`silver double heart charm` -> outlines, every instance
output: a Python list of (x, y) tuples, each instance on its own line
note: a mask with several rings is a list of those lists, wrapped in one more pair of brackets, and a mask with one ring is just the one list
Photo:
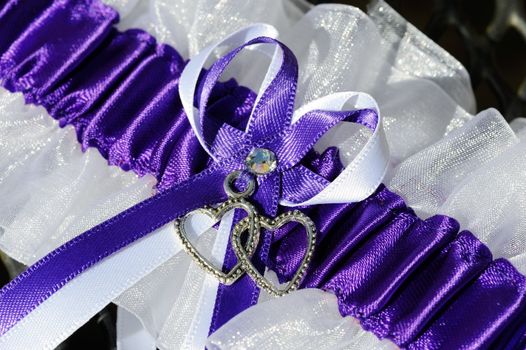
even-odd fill
[[(234, 183), (241, 175), (242, 171), (234, 171), (225, 178), (224, 188), (229, 197), (227, 201), (220, 204), (216, 207), (204, 207), (196, 210), (217, 222), (220, 221), (225, 214), (231, 210), (240, 209), (246, 213), (245, 217), (235, 225), (231, 238), (232, 247), (237, 258), (237, 263), (230, 271), (224, 272), (221, 267), (217, 267), (200, 253), (189, 239), (185, 227), (186, 220), (197, 211), (192, 212), (174, 221), (174, 227), (176, 235), (180, 240), (184, 249), (203, 270), (213, 275), (222, 283), (228, 285), (232, 284), (246, 272), (255, 282), (258, 286), (272, 295), (281, 296), (298, 288), (306, 272), (314, 251), (316, 239), (316, 226), (308, 216), (297, 210), (290, 211), (272, 219), (259, 215), (256, 209), (246, 198), (253, 194), (255, 187), (255, 180), (250, 178), (244, 191), (240, 192), (234, 189)], [(261, 229), (274, 231), (289, 223), (296, 223), (302, 225), (305, 229), (307, 237), (307, 245), (305, 254), (298, 269), (292, 278), (283, 288), (279, 288), (262, 275), (253, 265), (251, 259), (258, 246)], [(241, 242), (245, 233), (247, 235), (245, 243)]]

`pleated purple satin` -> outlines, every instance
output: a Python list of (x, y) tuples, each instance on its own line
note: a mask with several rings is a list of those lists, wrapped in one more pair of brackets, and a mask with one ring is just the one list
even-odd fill
[[(178, 93), (178, 81), (185, 62), (171, 46), (157, 44), (154, 38), (141, 30), (131, 30), (121, 33), (112, 27), (119, 17), (115, 11), (97, 1), (64, 1), (34, 0), (28, 5), (15, 0), (3, 4), (0, 14), (0, 72), (3, 85), (9, 90), (23, 92), (27, 102), (44, 106), (61, 126), (72, 125), (84, 149), (96, 147), (111, 165), (116, 165), (126, 170), (132, 169), (139, 175), (152, 174), (157, 176), (160, 191), (187, 178), (205, 168), (207, 156), (195, 138), (182, 108)], [(219, 85), (213, 92), (210, 101), (209, 113), (220, 122), (227, 115), (231, 124), (248, 119), (256, 95), (248, 89), (237, 85), (233, 80)]]
[[(387, 337), (400, 346), (412, 349), (524, 348), (526, 344), (526, 280), (506, 259), (493, 260), (490, 251), (468, 231), (459, 232), (458, 224), (454, 219), (438, 215), (425, 220), (418, 218), (399, 196), (381, 186), (373, 195), (360, 203), (315, 206), (302, 209), (315, 221), (320, 233), (312, 263), (302, 287), (322, 288), (337, 294), (342, 315), (352, 315), (360, 320), (364, 328), (382, 338)], [(73, 125), (84, 148), (95, 146), (110, 163), (135, 172), (139, 175), (154, 174), (159, 181), (159, 189), (164, 190), (190, 177), (207, 166), (208, 158), (199, 145), (184, 115), (178, 95), (178, 80), (185, 62), (172, 47), (157, 44), (151, 36), (138, 29), (122, 33), (113, 28), (118, 18), (116, 13), (96, 0), (34, 0), (30, 2), (0, 0), (0, 77), (8, 90), (23, 92), (28, 102), (43, 105), (62, 126)], [(227, 121), (233, 125), (242, 125), (250, 111), (256, 95), (230, 80), (214, 89), (209, 113), (220, 124)], [(298, 266), (305, 248), (304, 233), (291, 224), (275, 232), (267, 264), (276, 271), (281, 280), (289, 279)], [(303, 161), (304, 165), (328, 180), (334, 179), (341, 170), (337, 149), (332, 148), (320, 155), (309, 153)], [(239, 300), (223, 299), (222, 307), (232, 311), (217, 324), (218, 326), (254, 301), (250, 300), (240, 306)]]

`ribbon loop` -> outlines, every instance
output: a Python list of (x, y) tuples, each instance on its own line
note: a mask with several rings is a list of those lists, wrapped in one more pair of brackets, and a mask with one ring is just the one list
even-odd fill
[[(205, 141), (203, 134), (202, 125), (199, 112), (194, 106), (194, 98), (196, 94), (198, 80), (208, 59), (218, 47), (226, 46), (235, 48), (253, 39), (264, 36), (267, 37), (276, 37), (278, 33), (274, 27), (264, 24), (255, 24), (235, 32), (216, 44), (206, 47), (190, 60), (181, 75), (179, 85), (179, 93), (184, 110), (188, 118), (190, 124), (198, 140), (203, 148), (216, 162), (218, 159), (210, 149), (209, 145)], [(255, 50), (262, 50), (256, 46)]]
[[(215, 62), (208, 71), (204, 72), (202, 80), (198, 105), (199, 115), (202, 129), (205, 130), (205, 135), (215, 136), (216, 132), (206, 133), (207, 104), (213, 88), (228, 65), (243, 49), (256, 45), (271, 45), (276, 47), (270, 66), (252, 112), (246, 131), (251, 140), (251, 144), (256, 144), (282, 131), (290, 125), (293, 111), (298, 71), (297, 61), (292, 52), (282, 43), (272, 38), (266, 37), (258, 37), (236, 48)], [(207, 143), (211, 144), (213, 140), (204, 138)]]
[(270, 147), (275, 150), (276, 155), (280, 160), (280, 169), (286, 170), (297, 164), (323, 135), (332, 128), (341, 122), (351, 122), (361, 124), (367, 127), (374, 131), (377, 121), (377, 114), (375, 110), (362, 109), (364, 110), (342, 111), (330, 111), (318, 110), (310, 111), (305, 114), (295, 123), (291, 127), (282, 137), (277, 138), (272, 141)]
[[(245, 168), (244, 159), (254, 147), (268, 149), (276, 155), (278, 165), (276, 170), (281, 178), (286, 174), (286, 178), (278, 182), (274, 176), (273, 185), (262, 185), (269, 177), (259, 177), (256, 198), (273, 198), (278, 195), (280, 204), (286, 206), (299, 206), (328, 203), (353, 202), (361, 200), (370, 195), (383, 180), (389, 161), (389, 152), (382, 126), (378, 106), (372, 97), (364, 93), (354, 92), (335, 93), (311, 102), (293, 113), (298, 75), (298, 66), (294, 54), (283, 44), (272, 37), (254, 36), (258, 31), (250, 27), (233, 34), (232, 38), (243, 37), (245, 41), (215, 62), (208, 71), (200, 73), (211, 49), (197, 56), (197, 64), (192, 60), (183, 72), (180, 85), (181, 97), (192, 126), (203, 146), (214, 160), (235, 159), (240, 169)], [(238, 130), (226, 123), (216, 130), (207, 130), (207, 103), (213, 88), (225, 69), (238, 53), (250, 46), (268, 55), (270, 46), (276, 48), (245, 131)], [(332, 183), (319, 176), (307, 176), (305, 169), (299, 168), (302, 159), (323, 135), (341, 122), (352, 122), (361, 124), (371, 129), (372, 135), (360, 153)], [(277, 203), (269, 203), (264, 199), (259, 205), (267, 211), (275, 213)], [(196, 85), (200, 74), (202, 74), (200, 89), (196, 96), (188, 94), (196, 91)], [(192, 103), (194, 97), (197, 102), (198, 116), (196, 117)], [(272, 196), (260, 193), (262, 188), (271, 192)]]
[[(324, 132), (337, 125), (336, 120), (358, 123), (372, 129), (372, 135), (359, 153), (349, 164), (345, 164), (343, 171), (321, 191), (307, 200), (299, 202), (284, 198), (280, 201), (281, 205), (293, 207), (319, 204), (338, 203), (348, 203), (360, 201), (368, 197), (381, 183), (389, 165), (389, 149), (385, 136), (378, 106), (373, 98), (368, 94), (357, 92), (342, 92), (329, 95), (313, 101), (296, 111), (292, 119), (293, 125), (301, 125), (303, 118), (321, 120), (323, 125), (324, 118), (327, 126), (332, 125)], [(320, 136), (310, 141), (318, 140)], [(332, 145), (338, 147), (338, 144)]]

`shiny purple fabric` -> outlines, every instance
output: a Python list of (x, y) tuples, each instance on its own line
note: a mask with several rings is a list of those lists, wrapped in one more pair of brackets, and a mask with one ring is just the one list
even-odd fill
[[(163, 190), (205, 168), (207, 157), (192, 132), (182, 108), (178, 93), (178, 81), (185, 62), (171, 46), (157, 44), (154, 38), (141, 30), (129, 30), (123, 33), (112, 27), (119, 17), (115, 11), (97, 1), (57, 1), (35, 0), (29, 6), (18, 1), (7, 1), (0, 11), (0, 77), (8, 90), (24, 92), (27, 102), (43, 105), (62, 126), (73, 125), (83, 148), (96, 147), (111, 165), (134, 171), (139, 175), (152, 174), (159, 180), (159, 189)], [(220, 122), (225, 115), (233, 125), (248, 118), (255, 97), (254, 93), (231, 80), (219, 85), (211, 94), (208, 112)]]
[[(518, 273), (509, 262), (501, 259), (493, 260), (488, 249), (469, 232), (460, 232), (456, 220), (443, 216), (435, 216), (425, 220), (418, 218), (399, 196), (382, 186), (373, 195), (360, 203), (316, 206), (302, 209), (315, 221), (320, 232), (314, 258), (302, 287), (322, 288), (337, 294), (342, 315), (351, 315), (359, 319), (363, 326), (382, 338), (386, 337), (403, 347), (414, 349), (523, 348), (526, 343), (526, 323), (525, 310), (526, 278)], [(118, 19), (115, 12), (96, 1), (63, 1), (35, 0), (30, 3), (0, 0), (0, 77), (7, 89), (24, 92), (28, 102), (43, 105), (63, 126), (70, 125), (76, 128), (78, 137), (84, 148), (96, 146), (109, 162), (142, 175), (148, 173), (157, 176), (160, 190), (165, 190), (169, 199), (170, 188), (205, 168), (208, 161), (186, 121), (177, 93), (177, 84), (184, 62), (175, 50), (165, 45), (159, 45), (146, 33), (136, 30), (120, 33), (112, 27)], [(230, 80), (214, 89), (209, 104), (209, 112), (219, 124), (228, 121), (232, 126), (241, 125), (248, 115), (254, 99), (252, 92)], [(304, 233), (293, 225), (288, 225), (273, 235), (267, 263), (283, 281), (290, 277), (298, 266), (305, 247)], [(304, 166), (330, 182), (341, 170), (337, 149), (329, 149), (321, 155), (310, 153), (301, 161)], [(17, 315), (0, 315), (8, 319)], [(220, 196), (218, 186), (215, 195)]]
[[(337, 295), (342, 316), (351, 315), (360, 320), (363, 327), (381, 338), (389, 338), (400, 346), (412, 349), (441, 349), (522, 348), (524, 343), (526, 280), (510, 263), (503, 259), (493, 261), (490, 250), (468, 231), (459, 232), (459, 224), (453, 219), (439, 214), (422, 221), (398, 196), (382, 186), (371, 197), (359, 203), (317, 206), (303, 209), (317, 224), (320, 238), (311, 265), (301, 288), (321, 288)], [(290, 225), (274, 235), (270, 267), (277, 272), (280, 281), (288, 280), (298, 267), (305, 250), (306, 241), (302, 230)], [(310, 168), (331, 180), (341, 167), (333, 149), (329, 149), (323, 156), (313, 159)]]

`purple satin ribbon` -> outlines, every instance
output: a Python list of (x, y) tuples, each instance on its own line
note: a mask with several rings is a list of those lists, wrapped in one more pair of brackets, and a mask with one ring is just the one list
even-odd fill
[[(13, 91), (22, 91), (29, 102), (43, 105), (63, 125), (73, 125), (84, 148), (96, 146), (111, 163), (141, 174), (153, 174), (157, 176), (162, 194), (141, 204), (140, 209), (131, 209), (87, 232), (44, 259), (0, 292), (0, 324), (4, 332), (30, 309), (27, 305), (37, 305), (48, 296), (50, 284), (55, 290), (88, 266), (80, 261), (86, 258), (94, 264), (118, 248), (120, 242), (129, 242), (164, 222), (169, 222), (186, 210), (186, 204), (179, 201), (179, 195), (192, 191), (192, 207), (224, 200), (221, 184), (226, 172), (238, 166), (233, 164), (195, 176), (206, 167), (207, 158), (189, 127), (177, 94), (179, 75), (185, 63), (175, 50), (165, 45), (159, 45), (146, 33), (136, 30), (120, 33), (112, 27), (117, 17), (115, 12), (97, 1), (63, 1), (37, 0), (27, 3), (11, 0), (0, 2), (0, 77), (6, 87)], [(456, 220), (443, 216), (435, 216), (426, 220), (419, 219), (400, 197), (381, 186), (371, 197), (359, 203), (311, 206), (302, 210), (313, 218), (320, 232), (315, 255), (302, 287), (323, 288), (337, 295), (341, 313), (357, 317), (364, 327), (380, 337), (386, 337), (403, 347), (414, 349), (501, 349), (517, 349), (526, 347), (526, 279), (503, 259), (493, 260), (488, 249), (469, 232), (459, 232)], [(212, 134), (230, 126), (243, 131), (255, 98), (254, 93), (230, 81), (212, 88), (207, 107), (206, 131)], [(277, 273), (281, 281), (291, 277), (304, 251), (304, 234), (297, 226), (286, 226), (272, 236), (266, 264)], [(320, 156), (312, 152), (301, 158), (301, 165), (321, 179), (322, 184), (335, 178), (341, 170), (337, 149), (329, 149)], [(222, 292), (221, 306), (216, 306), (218, 323), (222, 323), (251, 303), (253, 295), (241, 306), (229, 295), (237, 296), (237, 289)], [(132, 220), (137, 227), (135, 233), (117, 223)], [(193, 197), (201, 182), (207, 182), (206, 193), (197, 193), (201, 201)], [(71, 255), (71, 248), (82, 250), (82, 256)], [(21, 284), (28, 294), (15, 294)], [(99, 239), (95, 247), (89, 245)]]

